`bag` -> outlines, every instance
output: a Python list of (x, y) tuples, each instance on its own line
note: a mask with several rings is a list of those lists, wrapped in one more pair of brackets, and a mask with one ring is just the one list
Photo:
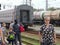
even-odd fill
[(13, 34), (10, 34), (7, 39), (9, 41), (10, 40), (14, 40), (15, 38)]
[(24, 32), (25, 30), (23, 26), (20, 26), (19, 28), (21, 32)]

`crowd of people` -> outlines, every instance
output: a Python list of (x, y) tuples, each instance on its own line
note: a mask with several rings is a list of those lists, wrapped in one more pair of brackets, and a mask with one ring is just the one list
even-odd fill
[[(41, 45), (55, 45), (56, 43), (56, 34), (54, 30), (54, 26), (51, 24), (50, 23), (50, 17), (44, 17), (44, 22), (45, 22), (41, 27), (39, 32), (40, 42)], [(11, 22), (8, 33), (7, 39), (6, 40), (8, 41), (8, 45), (10, 44), (15, 45), (17, 45), (18, 44), (17, 41), (19, 41), (19, 44), (19, 45), (23, 45), (21, 43), (21, 32), (19, 27), (22, 25), (18, 24), (17, 20), (13, 21), (15, 22)], [(3, 24), (0, 24), (0, 45), (6, 45), (5, 39), (6, 35), (5, 37), (6, 33), (6, 28), (4, 27), (6, 27), (5, 23), (1, 23)]]
[[(19, 45), (23, 45), (21, 44), (21, 32), (19, 28), (20, 27), (20, 24), (18, 24), (17, 20), (14, 21), (14, 22), (11, 22), (10, 27), (9, 27), (9, 30), (6, 29), (6, 24), (5, 23), (0, 24), (0, 45), (6, 45), (5, 36), (7, 39), (6, 39), (8, 41), (8, 44), (7, 45), (13, 44), (12, 45), (17, 45), (18, 43), (17, 41), (19, 41)], [(7, 30), (8, 32), (6, 33)], [(6, 37), (6, 35), (8, 36)], [(7, 35), (8, 34), (8, 35)]]

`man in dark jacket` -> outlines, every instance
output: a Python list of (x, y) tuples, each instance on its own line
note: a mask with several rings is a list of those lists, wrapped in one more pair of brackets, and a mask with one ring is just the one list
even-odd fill
[(15, 20), (15, 22), (13, 26), (13, 30), (15, 33), (15, 44), (17, 45), (17, 38), (19, 42), (19, 45), (21, 45), (21, 33), (19, 29), (19, 26), (17, 20)]

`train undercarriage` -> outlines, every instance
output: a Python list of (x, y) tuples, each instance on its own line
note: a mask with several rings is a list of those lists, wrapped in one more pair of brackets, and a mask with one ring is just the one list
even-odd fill
[[(52, 20), (49, 22), (55, 26), (60, 26), (60, 20)], [(44, 24), (44, 21), (42, 20), (34, 20), (33, 23), (36, 24), (40, 25)]]

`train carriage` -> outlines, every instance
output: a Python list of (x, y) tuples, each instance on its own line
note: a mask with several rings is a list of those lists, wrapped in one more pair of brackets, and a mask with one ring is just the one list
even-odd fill
[(8, 10), (4, 9), (6, 10), (0, 10), (0, 22), (5, 22), (8, 26), (11, 22), (11, 21), (15, 22), (14, 21), (16, 18), (19, 24), (20, 22), (26, 24), (27, 24), (27, 28), (29, 25), (32, 25), (32, 21), (33, 17), (32, 19), (33, 15), (33, 7), (28, 5), (19, 5), (21, 6), (16, 6), (16, 7), (12, 9), (6, 9)]
[[(36, 20), (34, 21), (38, 23), (39, 21), (39, 24), (43, 24), (44, 23), (43, 20), (45, 16), (50, 16), (51, 20), (50, 24), (51, 22), (52, 24), (57, 26), (60, 25), (60, 10), (57, 10), (53, 11), (43, 11), (43, 14), (41, 10), (40, 12), (34, 12), (37, 13), (33, 15), (36, 15), (34, 17), (40, 16), (38, 17), (40, 18), (33, 18)], [(38, 13), (38, 16), (37, 14)], [(42, 13), (42, 14), (41, 15), (41, 13)]]

